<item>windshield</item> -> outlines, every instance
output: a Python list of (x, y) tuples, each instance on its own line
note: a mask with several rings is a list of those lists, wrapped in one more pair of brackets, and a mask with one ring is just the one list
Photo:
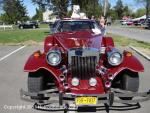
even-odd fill
[(101, 31), (96, 22), (90, 21), (61, 21), (59, 26), (57, 30), (59, 32), (68, 32), (75, 31), (84, 30), (93, 31), (95, 33), (99, 33), (100, 35)]

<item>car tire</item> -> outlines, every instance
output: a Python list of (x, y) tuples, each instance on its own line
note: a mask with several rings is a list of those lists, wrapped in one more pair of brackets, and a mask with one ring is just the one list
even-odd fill
[(23, 26), (20, 26), (20, 29), (23, 29)]
[(32, 28), (35, 29), (36, 29), (36, 26), (33, 25)]
[[(37, 93), (43, 90), (44, 90), (44, 81), (43, 83), (44, 79), (42, 75), (40, 74), (42, 73), (37, 72), (33, 73), (29, 73), (28, 78), (28, 92), (35, 93)], [(47, 98), (40, 96), (41, 97), (37, 96), (33, 96), (35, 97), (31, 97), (31, 99), (40, 100), (47, 100), (50, 98)]]
[[(137, 92), (139, 88), (139, 77), (138, 73), (130, 72), (123, 74), (123, 76), (121, 82), (121, 88), (124, 90), (135, 92)], [(132, 100), (133, 97), (119, 97), (123, 100)]]

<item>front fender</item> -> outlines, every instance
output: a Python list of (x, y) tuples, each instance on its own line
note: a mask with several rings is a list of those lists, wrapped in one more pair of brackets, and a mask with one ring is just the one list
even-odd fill
[(27, 72), (35, 72), (41, 69), (45, 69), (51, 73), (56, 79), (57, 81), (61, 81), (59, 79), (59, 75), (61, 75), (61, 71), (60, 70), (49, 65), (46, 61), (46, 55), (44, 54), (42, 54), (38, 57), (33, 56), (35, 55), (31, 55), (27, 61), (24, 67), (24, 71)]
[(122, 71), (125, 70), (129, 70), (133, 72), (144, 72), (144, 68), (140, 61), (133, 55), (129, 56), (124, 56), (124, 60), (123, 60), (122, 64), (116, 67), (111, 68), (110, 72), (114, 75), (114, 77)]

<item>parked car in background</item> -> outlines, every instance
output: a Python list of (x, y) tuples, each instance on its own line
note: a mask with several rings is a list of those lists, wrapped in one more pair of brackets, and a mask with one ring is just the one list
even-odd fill
[(136, 26), (140, 26), (144, 24), (145, 20), (136, 20), (132, 22), (134, 23), (133, 24)]
[(127, 26), (133, 25), (133, 21), (131, 20), (124, 20), (120, 22), (122, 23), (120, 24), (125, 25), (129, 25)]
[(35, 29), (40, 27), (39, 26), (37, 22), (33, 21), (29, 21), (19, 24), (18, 28), (19, 26), (19, 29), (31, 28)]
[(150, 18), (146, 19), (145, 23), (144, 24), (144, 25), (146, 29), (150, 29)]
[(133, 21), (133, 24), (136, 26), (141, 26), (141, 24), (140, 20), (135, 20), (137, 21)]

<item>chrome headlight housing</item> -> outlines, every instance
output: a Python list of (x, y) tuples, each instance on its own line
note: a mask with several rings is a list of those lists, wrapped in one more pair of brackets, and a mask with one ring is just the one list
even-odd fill
[(74, 86), (78, 86), (79, 84), (79, 79), (77, 78), (73, 78), (71, 82), (72, 85)]
[(52, 50), (48, 52), (46, 58), (48, 64), (52, 66), (56, 66), (60, 64), (62, 59), (61, 54), (61, 52), (56, 50)]
[(91, 78), (89, 81), (90, 86), (96, 86), (97, 85), (97, 81), (96, 78)]
[(108, 55), (108, 63), (113, 66), (117, 66), (121, 64), (123, 60), (123, 55), (118, 51), (114, 51), (109, 54)]

